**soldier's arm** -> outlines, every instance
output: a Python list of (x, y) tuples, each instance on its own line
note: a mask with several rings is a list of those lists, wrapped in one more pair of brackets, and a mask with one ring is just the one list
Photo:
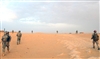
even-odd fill
[(98, 41), (99, 39), (99, 35), (97, 33)]
[(18, 36), (18, 33), (15, 35)]
[(0, 40), (3, 41), (3, 38)]
[(1, 40), (2, 42), (3, 40), (3, 36)]
[(93, 39), (93, 35), (94, 37), (93, 33), (91, 39)]
[(11, 40), (11, 36), (9, 36), (9, 43)]
[(22, 33), (21, 36), (22, 38)]
[(99, 37), (98, 33), (97, 36), (98, 37)]

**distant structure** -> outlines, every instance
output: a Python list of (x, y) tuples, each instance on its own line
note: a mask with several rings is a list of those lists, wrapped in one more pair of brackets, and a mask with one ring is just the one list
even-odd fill
[(12, 33), (14, 33), (14, 30), (12, 30)]
[(71, 32), (68, 34), (73, 34)]
[(58, 33), (58, 30), (55, 32)]
[(80, 34), (84, 34), (84, 32), (80, 32)]
[(4, 32), (4, 30), (0, 30), (0, 32)]
[(33, 33), (33, 30), (30, 32)]
[(78, 34), (78, 30), (76, 30), (76, 34)]
[(4, 31), (5, 33), (5, 29), (4, 27)]

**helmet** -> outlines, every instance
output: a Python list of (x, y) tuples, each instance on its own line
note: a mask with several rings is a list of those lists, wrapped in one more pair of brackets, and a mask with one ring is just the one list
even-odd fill
[(93, 31), (96, 32), (96, 30)]
[(22, 32), (20, 30), (17, 32)]
[(9, 32), (6, 33), (9, 34)]

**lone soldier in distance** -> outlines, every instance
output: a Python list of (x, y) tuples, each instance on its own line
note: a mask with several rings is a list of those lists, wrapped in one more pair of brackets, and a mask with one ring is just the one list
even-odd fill
[(78, 30), (76, 30), (76, 34), (78, 34)]
[(58, 30), (55, 32), (58, 33)]
[(20, 44), (21, 38), (22, 36), (21, 31), (19, 31), (16, 36), (17, 36), (17, 45)]
[(33, 30), (30, 32), (33, 33)]

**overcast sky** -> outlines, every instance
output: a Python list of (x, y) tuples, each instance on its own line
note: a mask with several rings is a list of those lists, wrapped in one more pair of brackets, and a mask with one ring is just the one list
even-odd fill
[[(4, 28), (9, 31), (14, 30), (16, 31), (21, 30), (23, 32), (31, 32), (32, 29), (34, 33), (35, 32), (42, 32), (51, 33), (55, 33), (57, 29), (60, 33), (64, 33), (75, 32), (77, 30), (81, 31), (82, 32), (93, 32), (93, 30), (97, 30), (98, 32), (100, 31), (99, 28), (100, 28), (99, 23), (99, 1), (97, 0), (69, 0), (71, 1), (65, 0), (47, 0), (39, 1), (41, 0), (31, 1), (25, 1), (17, 2), (19, 1), (13, 2), (11, 2), (11, 0), (5, 2), (2, 1), (5, 1), (5, 0), (1, 1), (3, 2), (0, 2), (0, 23), (1, 29), (5, 29)], [(50, 2), (47, 2), (48, 1)]]

